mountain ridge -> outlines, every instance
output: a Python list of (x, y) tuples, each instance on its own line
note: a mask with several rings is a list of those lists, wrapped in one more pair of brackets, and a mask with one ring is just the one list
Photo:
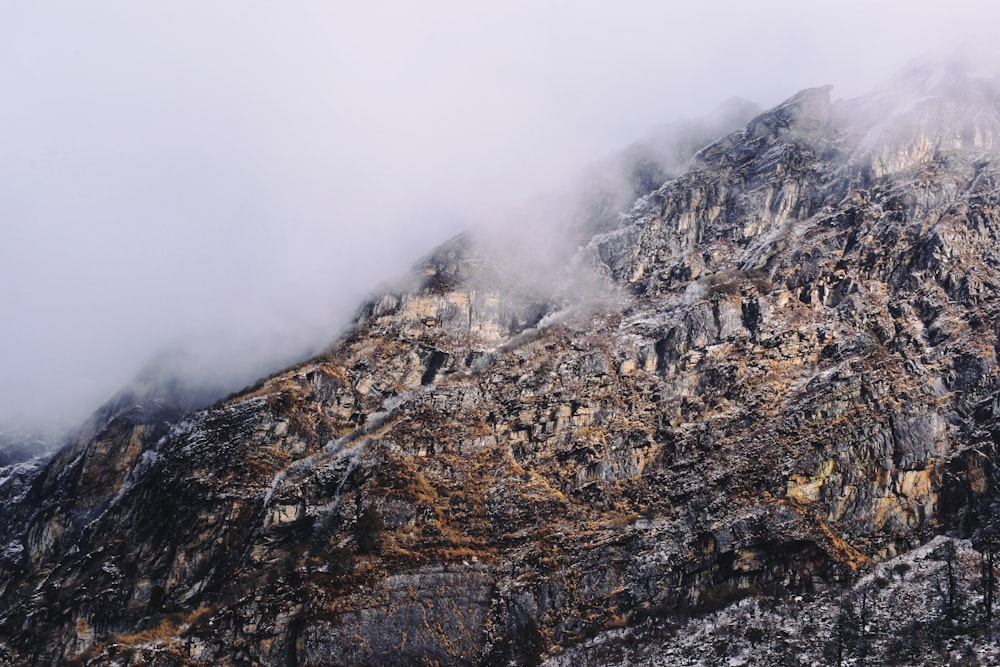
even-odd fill
[[(889, 658), (903, 610), (861, 604), (897, 564), (926, 573), (923, 612), (909, 647), (932, 662), (968, 650), (987, 659), (992, 620), (986, 573), (977, 579), (973, 560), (993, 554), (998, 420), (1000, 165), (992, 152), (1000, 123), (996, 87), (988, 80), (913, 76), (919, 95), (831, 102), (829, 88), (807, 89), (699, 150), (687, 169), (641, 197), (610, 231), (596, 224), (590, 241), (545, 283), (467, 235), (444, 244), (417, 265), (413, 283), (373, 298), (330, 350), (177, 421), (115, 418), (52, 460), (10, 507), (0, 567), (0, 656), (16, 664), (427, 664), (559, 664), (561, 651), (586, 664), (640, 641), (646, 664), (693, 664), (712, 658), (772, 665), (775, 655), (821, 661)], [(774, 598), (773, 623), (800, 611), (799, 597), (823, 623), (818, 643), (731, 621)], [(705, 636), (700, 619), (728, 621), (740, 638), (708, 654), (683, 638)], [(886, 632), (847, 630), (859, 613)], [(686, 646), (684, 653), (664, 651), (667, 641)]]

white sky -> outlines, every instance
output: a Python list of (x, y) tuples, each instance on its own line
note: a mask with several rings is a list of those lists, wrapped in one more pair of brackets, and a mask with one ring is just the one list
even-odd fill
[(496, 212), (553, 187), (664, 121), (706, 114), (726, 98), (740, 95), (768, 107), (806, 87), (833, 83), (835, 97), (861, 94), (915, 56), (995, 43), (1000, 4), (992, 2), (712, 2), (686, 3), (622, 1), (385, 2), (222, 0), (194, 2), (0, 0), (0, 419), (77, 420), (107, 398), (163, 347), (189, 337), (213, 341), (202, 361), (210, 373), (239, 373), (336, 335), (368, 291), (465, 226), (488, 224)]

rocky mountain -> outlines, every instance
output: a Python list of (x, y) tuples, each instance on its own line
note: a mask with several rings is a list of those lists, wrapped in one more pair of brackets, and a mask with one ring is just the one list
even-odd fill
[(30, 430), (6, 427), (0, 427), (0, 469), (32, 459), (38, 456), (43, 456), (58, 446), (53, 444), (53, 438)]
[(0, 663), (39, 665), (554, 665), (997, 664), (995, 611), (1000, 419), (1000, 245), (1000, 81), (946, 68), (915, 69), (859, 100), (831, 101), (829, 88), (807, 89), (702, 148), (616, 218), (580, 221), (569, 236), (580, 247), (543, 267), (466, 235), (442, 245), (416, 266), (412, 280), (369, 300), (352, 326), (325, 354), (288, 368), (204, 409), (187, 413), (110, 409), (12, 494), (0, 479)]

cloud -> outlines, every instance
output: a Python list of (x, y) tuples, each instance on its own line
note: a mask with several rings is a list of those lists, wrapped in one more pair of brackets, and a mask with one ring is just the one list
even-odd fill
[(43, 1), (10, 6), (0, 27), (0, 147), (0, 423), (18, 415), (33, 421), (77, 421), (135, 374), (158, 351), (183, 339), (231, 340), (203, 363), (224, 373), (248, 375), (335, 336), (368, 291), (459, 230), (497, 220), (524, 200), (566, 185), (579, 170), (627, 145), (663, 121), (706, 114), (734, 94), (769, 106), (807, 86), (833, 83), (836, 95), (858, 95), (916, 55), (991, 41), (1000, 9), (987, 2), (707, 3), (683, 8), (660, 2), (381, 2), (357, 3), (244, 1), (137, 3), (115, 0), (87, 3)]

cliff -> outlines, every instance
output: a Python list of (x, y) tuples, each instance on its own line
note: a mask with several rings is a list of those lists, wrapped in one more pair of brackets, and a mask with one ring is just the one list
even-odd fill
[[(284, 370), (208, 408), (187, 414), (135, 409), (107, 412), (6, 499), (0, 553), (0, 658), (14, 664), (226, 665), (457, 664), (796, 664), (905, 660), (929, 665), (964, 654), (997, 659), (991, 644), (1000, 399), (997, 369), (1000, 271), (1000, 88), (997, 81), (945, 70), (909, 72), (875, 94), (832, 103), (829, 88), (808, 89), (699, 150), (682, 171), (640, 198), (613, 224), (580, 224), (586, 243), (539, 279), (517, 257), (464, 235), (438, 248), (416, 267), (410, 282), (365, 304), (352, 328), (323, 355)], [(891, 635), (908, 632), (910, 644), (892, 644)]]

